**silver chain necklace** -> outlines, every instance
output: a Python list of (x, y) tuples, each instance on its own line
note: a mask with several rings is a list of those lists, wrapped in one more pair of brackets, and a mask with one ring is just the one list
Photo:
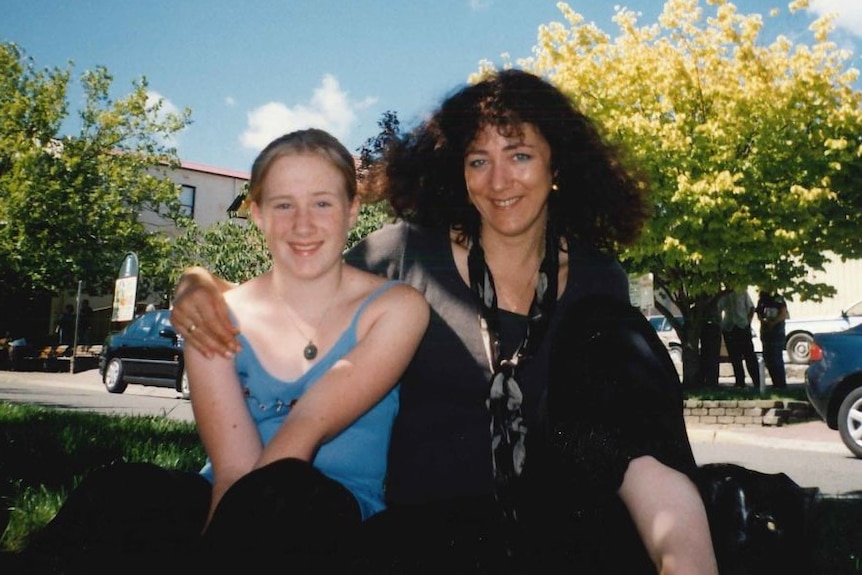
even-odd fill
[(317, 357), (319, 349), (313, 340), (323, 323), (336, 300), (334, 296), (340, 289), (341, 276), (339, 274), (339, 280), (332, 298), (318, 321), (314, 332), (311, 337), (306, 336), (305, 332), (301, 329), (298, 322), (294, 316), (292, 308), (284, 298), (280, 292), (276, 290), (279, 298), (287, 308), (288, 313), (288, 317), (296, 329), (307, 343), (303, 349), (303, 355), (306, 360), (311, 361)]

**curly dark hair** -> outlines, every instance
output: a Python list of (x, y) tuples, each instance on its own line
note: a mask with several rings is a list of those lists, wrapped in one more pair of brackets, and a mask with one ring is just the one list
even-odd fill
[(573, 104), (559, 89), (536, 75), (520, 70), (511, 69), (497, 72), (475, 84), (464, 86), (449, 96), (432, 116), (409, 133), (388, 139), (382, 162), (371, 171), (370, 177), (376, 190), (383, 190), (396, 216), (427, 227), (444, 227), (467, 233), (478, 228), (480, 215), (469, 202), (464, 176), (464, 152), (480, 130), (490, 124), (507, 136), (519, 133), (523, 122), (533, 125), (550, 144), (554, 182), (559, 190), (551, 193), (549, 201), (549, 227), (559, 236), (565, 236), (569, 242), (614, 251), (635, 241), (650, 214), (647, 182), (623, 166), (619, 151), (604, 141), (593, 122), (575, 108)]

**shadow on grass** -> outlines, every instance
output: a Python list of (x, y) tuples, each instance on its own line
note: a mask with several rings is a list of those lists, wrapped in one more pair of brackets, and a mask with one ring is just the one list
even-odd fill
[(117, 461), (150, 462), (167, 468), (198, 471), (205, 461), (205, 454), (193, 424), (154, 416), (134, 416), (118, 417), (86, 412), (76, 412), (0, 402), (0, 550), (14, 550), (19, 548), (30, 533), (38, 529), (54, 515), (67, 494), (88, 474), (95, 469)]

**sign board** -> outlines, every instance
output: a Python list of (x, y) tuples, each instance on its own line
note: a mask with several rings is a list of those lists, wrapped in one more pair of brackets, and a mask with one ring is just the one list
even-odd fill
[(629, 293), (630, 303), (645, 313), (652, 309), (654, 301), (653, 288), (653, 275), (649, 273), (637, 277), (633, 276), (629, 276)]
[(112, 313), (112, 321), (119, 322), (130, 321), (134, 316), (138, 278), (138, 260), (135, 253), (129, 252), (126, 256), (120, 268), (118, 278), (115, 283), (115, 288)]

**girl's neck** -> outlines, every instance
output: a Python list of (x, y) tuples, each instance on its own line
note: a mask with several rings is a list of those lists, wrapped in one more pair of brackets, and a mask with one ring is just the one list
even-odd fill
[(287, 305), (301, 317), (308, 315), (312, 317), (319, 315), (321, 309), (328, 307), (335, 301), (342, 283), (342, 266), (340, 264), (323, 275), (312, 278), (300, 278), (290, 274), (282, 273), (275, 269), (270, 270), (272, 288), (277, 295), (279, 301)]

